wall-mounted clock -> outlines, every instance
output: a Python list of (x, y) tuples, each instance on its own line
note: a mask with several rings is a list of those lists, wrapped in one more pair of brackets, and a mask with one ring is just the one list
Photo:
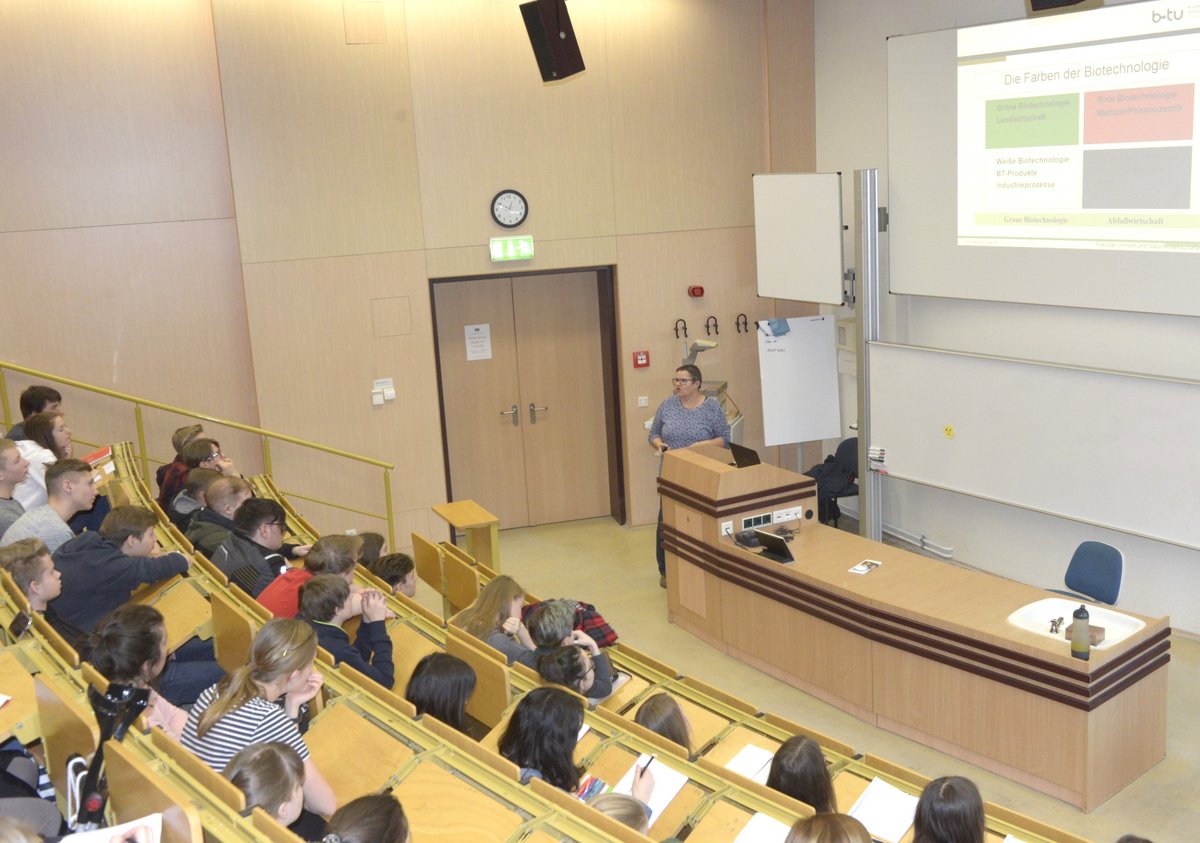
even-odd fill
[(518, 191), (514, 189), (504, 189), (495, 195), (491, 203), (491, 214), (496, 223), (506, 228), (515, 228), (522, 224), (527, 218), (529, 211), (529, 204), (525, 197)]

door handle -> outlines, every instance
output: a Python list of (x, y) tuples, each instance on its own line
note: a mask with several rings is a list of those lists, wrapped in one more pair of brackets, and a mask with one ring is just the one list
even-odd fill
[(513, 404), (510, 410), (506, 411), (500, 411), (500, 415), (505, 416), (511, 416), (513, 425), (514, 427), (519, 426), (519, 414), (517, 405)]
[(549, 407), (538, 407), (532, 402), (528, 406), (531, 424), (536, 424), (536, 416), (537, 412), (544, 412), (549, 410)]

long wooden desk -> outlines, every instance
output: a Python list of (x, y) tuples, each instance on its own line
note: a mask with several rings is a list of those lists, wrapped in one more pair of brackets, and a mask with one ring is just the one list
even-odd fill
[[(1091, 811), (1165, 756), (1167, 669), (1171, 632), (1168, 618), (1140, 618), (1146, 627), (1115, 645), (1093, 651), (1087, 663), (1070, 657), (1068, 643), (1011, 626), (1006, 618), (1019, 608), (1049, 595), (1041, 589), (923, 557), (801, 519), (790, 547), (796, 562), (785, 565), (762, 559), (721, 534), (719, 525), (773, 509), (816, 508), (810, 479), (773, 467), (734, 468), (709, 449), (668, 452), (660, 485), (663, 501), (670, 619), (712, 645), (865, 720), (1038, 789)], [(847, 570), (866, 558), (884, 563), (865, 577)]]

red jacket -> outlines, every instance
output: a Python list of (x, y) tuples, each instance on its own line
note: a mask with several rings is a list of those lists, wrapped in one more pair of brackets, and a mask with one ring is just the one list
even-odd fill
[(315, 575), (301, 567), (292, 568), (275, 578), (257, 597), (257, 601), (271, 612), (274, 617), (293, 618), (298, 614), (299, 591), (302, 585)]

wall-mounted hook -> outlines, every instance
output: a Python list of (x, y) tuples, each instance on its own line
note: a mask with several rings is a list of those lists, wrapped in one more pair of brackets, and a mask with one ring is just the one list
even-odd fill
[(684, 319), (681, 318), (676, 320), (674, 328), (676, 338), (680, 338), (680, 331), (682, 326), (683, 337), (688, 338), (687, 324)]
[(739, 313), (735, 319), (735, 326), (738, 333), (749, 332), (748, 325), (748, 316), (744, 313)]
[(705, 325), (706, 336), (714, 335), (719, 335), (719, 329), (717, 317), (715, 315), (707, 317)]

